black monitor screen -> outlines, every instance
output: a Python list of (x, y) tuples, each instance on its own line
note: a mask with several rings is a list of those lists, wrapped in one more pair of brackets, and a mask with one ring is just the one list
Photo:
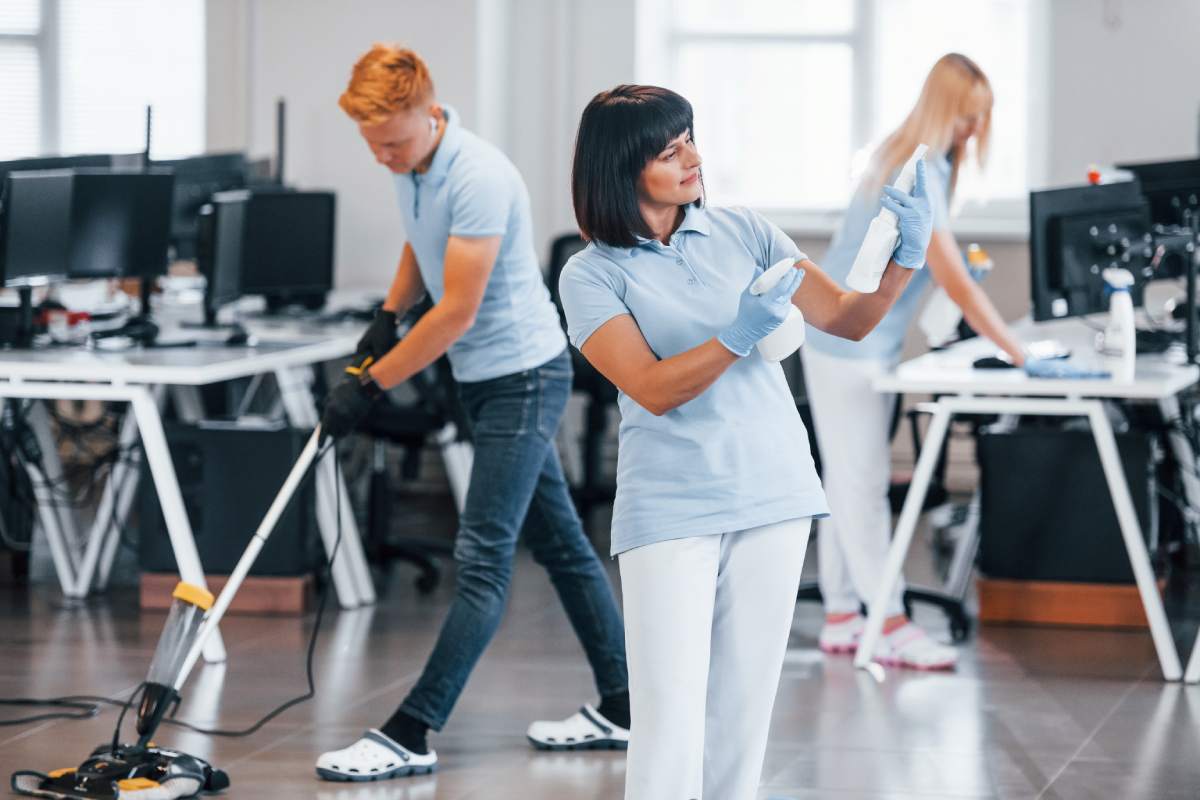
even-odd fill
[(0, 183), (9, 172), (60, 170), (79, 168), (107, 168), (112, 166), (113, 157), (109, 155), (75, 155), (73, 156), (49, 156), (29, 158), (10, 161), (0, 162)]
[(1034, 319), (1038, 321), (1107, 311), (1102, 272), (1109, 267), (1129, 268), (1137, 281), (1132, 291), (1135, 304), (1140, 304), (1149, 261), (1145, 236), (1150, 230), (1149, 208), (1134, 182), (1076, 187), (1030, 193), (1030, 237), (1031, 279)]
[(24, 286), (42, 283), (48, 279), (66, 277), (69, 258), (72, 174), (69, 170), (46, 172), (12, 172), (5, 179), (0, 194), (0, 283), (10, 286)]
[(226, 304), (238, 299), (241, 295), (244, 222), (250, 194), (247, 190), (216, 193), (212, 199), (212, 209), (204, 224), (210, 227), (205, 246), (209, 252), (210, 265), (206, 271), (206, 305), (214, 311)]
[(172, 201), (171, 242), (178, 258), (189, 259), (195, 257), (198, 213), (201, 207), (210, 201), (213, 195), (219, 192), (243, 188), (247, 183), (248, 164), (242, 152), (205, 155), (176, 160), (151, 162), (154, 168), (169, 168), (175, 172), (175, 184)]
[(1117, 165), (1121, 169), (1128, 170), (1134, 174), (1149, 204), (1152, 222), (1161, 225), (1194, 225), (1200, 221), (1200, 178), (1200, 159)]
[(285, 297), (327, 292), (332, 288), (334, 245), (335, 198), (331, 192), (259, 191), (251, 193), (245, 221), (242, 293)]
[(157, 276), (166, 272), (174, 177), (169, 170), (130, 171), (120, 170), (75, 170), (72, 207), (70, 276), (74, 278)]

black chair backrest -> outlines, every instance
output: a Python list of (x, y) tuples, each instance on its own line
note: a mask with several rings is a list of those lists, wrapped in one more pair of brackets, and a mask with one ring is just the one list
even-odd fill
[(551, 297), (565, 325), (565, 316), (561, 302), (558, 286), (561, 273), (568, 260), (576, 253), (584, 249), (587, 243), (578, 233), (561, 235), (552, 241), (550, 252), (547, 275), (547, 282)]

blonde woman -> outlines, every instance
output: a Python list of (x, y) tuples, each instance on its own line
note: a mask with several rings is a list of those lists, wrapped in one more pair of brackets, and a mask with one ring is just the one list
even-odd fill
[[(897, 365), (904, 339), (930, 282), (940, 285), (963, 312), (964, 319), (978, 333), (994, 341), (1019, 367), (1026, 361), (1022, 347), (968, 271), (948, 222), (948, 206), (971, 141), (980, 166), (984, 163), (989, 145), (993, 96), (988, 78), (976, 63), (962, 54), (952, 53), (939, 58), (928, 76), (913, 111), (874, 153), (871, 164), (822, 263), (829, 275), (844, 283), (870, 222), (880, 210), (880, 187), (891, 182), (918, 143), (928, 143), (928, 194), (933, 212), (933, 232), (926, 256), (928, 269), (918, 271), (898, 301), (874, 330), (860, 341), (847, 341), (811, 327), (803, 353), (805, 373), (823, 467), (823, 481), (833, 517), (822, 523), (819, 547), (819, 576), (826, 615), (818, 643), (825, 652), (855, 652), (864, 623), (859, 606), (871, 599), (879, 582), (889, 544), (891, 521), (889, 502), (889, 434), (895, 396), (874, 392), (871, 380)], [(875, 655), (886, 664), (917, 669), (953, 669), (958, 656), (952, 648), (936, 642), (904, 615), (901, 584), (889, 599), (883, 637)]]

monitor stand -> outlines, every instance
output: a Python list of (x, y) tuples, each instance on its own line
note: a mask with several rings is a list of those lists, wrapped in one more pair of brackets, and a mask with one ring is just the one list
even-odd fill
[(19, 303), (16, 312), (16, 325), (11, 329), (11, 338), (0, 341), (0, 345), (6, 345), (18, 349), (28, 349), (32, 347), (34, 330), (32, 295), (32, 287), (28, 286), (17, 287)]
[(194, 345), (195, 341), (172, 341), (168, 343), (158, 343), (159, 327), (150, 314), (150, 299), (153, 283), (153, 278), (145, 276), (139, 279), (140, 303), (139, 313), (119, 328), (93, 334), (93, 338), (99, 339), (124, 336), (132, 340), (137, 344), (147, 348), (162, 347), (181, 347)]

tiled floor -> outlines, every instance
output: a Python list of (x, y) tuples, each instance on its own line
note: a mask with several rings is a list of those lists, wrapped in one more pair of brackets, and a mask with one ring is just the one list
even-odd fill
[[(1200, 688), (1162, 684), (1148, 634), (1000, 627), (986, 628), (962, 647), (962, 664), (955, 675), (888, 673), (883, 683), (853, 669), (848, 658), (824, 657), (814, 648), (820, 608), (800, 603), (778, 700), (760, 799), (1039, 798), (1194, 798), (1200, 795)], [(377, 607), (329, 614), (316, 652), (317, 696), (247, 739), (219, 739), (173, 730), (158, 740), (208, 758), (232, 775), (231, 798), (316, 798), (320, 800), (596, 800), (622, 797), (624, 754), (542, 754), (529, 749), (522, 736), (529, 719), (566, 715), (592, 696), (590, 674), (547, 579), (523, 553), (506, 619), (445, 731), (431, 740), (443, 759), (437, 775), (358, 787), (316, 781), (312, 768), (317, 753), (351, 742), (365, 727), (380, 724), (419, 672), (454, 587), (451, 578), (430, 598), (416, 595), (408, 567), (399, 567)], [(134, 594), (121, 591), (69, 609), (52, 589), (0, 591), (0, 697), (128, 693), (143, 677), (164, 617), (136, 611)], [(191, 679), (179, 716), (200, 724), (241, 727), (303, 687), (303, 652), (313, 619), (234, 617), (223, 626), (231, 657), (227, 665), (198, 669)], [(0, 728), (0, 773), (20, 768), (45, 769), (73, 765), (112, 733), (114, 712), (92, 720)], [(945, 627), (935, 611), (920, 618), (941, 635)], [(1194, 625), (1179, 624), (1180, 644), (1189, 648)], [(912, 571), (918, 572), (926, 551), (914, 553)]]

